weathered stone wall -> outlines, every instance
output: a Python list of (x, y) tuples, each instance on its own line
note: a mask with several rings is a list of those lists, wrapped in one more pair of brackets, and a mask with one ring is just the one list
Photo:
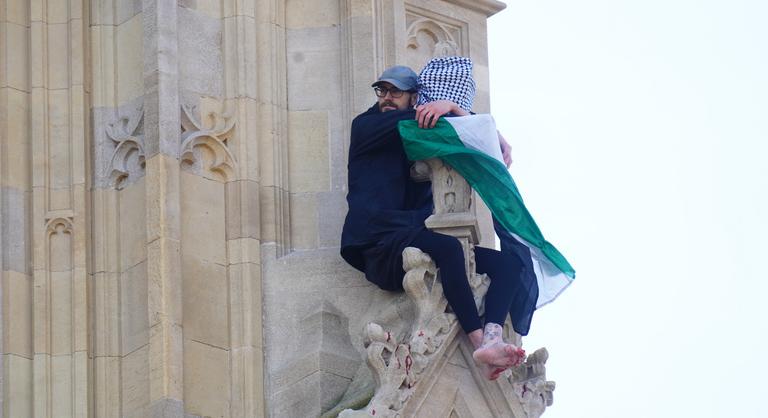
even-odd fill
[[(361, 327), (372, 315), (397, 320), (404, 305), (393, 303), (396, 297), (375, 289), (338, 257), (339, 234), (346, 210), (346, 160), (350, 119), (375, 102), (369, 85), (386, 66), (404, 62), (417, 69), (433, 55), (452, 52), (473, 57), (478, 84), (477, 111), (489, 110), (485, 18), (504, 6), (496, 1), (442, 0), (0, 0), (0, 284), (2, 375), (0, 386), (3, 417), (315, 416), (337, 403), (362, 365)], [(484, 243), (493, 243), (487, 218), (482, 225)]]

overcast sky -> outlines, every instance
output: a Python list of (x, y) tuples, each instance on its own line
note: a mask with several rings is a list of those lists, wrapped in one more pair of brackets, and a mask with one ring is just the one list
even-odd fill
[(514, 0), (489, 22), (492, 111), (513, 149), (512, 174), (546, 238), (562, 251), (576, 269), (576, 281), (559, 299), (536, 314), (525, 348), (529, 351), (544, 345), (549, 349), (548, 378), (557, 382), (554, 404), (545, 415), (550, 418), (766, 417), (765, 401), (768, 396), (768, 292), (768, 125), (768, 1), (603, 0)]

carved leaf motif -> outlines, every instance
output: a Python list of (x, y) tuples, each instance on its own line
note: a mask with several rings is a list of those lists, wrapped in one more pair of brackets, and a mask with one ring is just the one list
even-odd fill
[(196, 110), (195, 106), (182, 105), (182, 116), (181, 120), (182, 128), (180, 158), (182, 162), (182, 167), (197, 174), (211, 177), (218, 180), (225, 181), (232, 178), (235, 173), (235, 160), (225, 143), (233, 134), (235, 122), (230, 112), (226, 112), (222, 114), (215, 112), (207, 112), (206, 119), (209, 123), (205, 124), (194, 116)]
[(111, 156), (106, 175), (110, 180), (110, 184), (119, 190), (128, 182), (144, 174), (145, 159), (143, 135), (138, 132), (144, 114), (143, 105), (140, 105), (130, 116), (118, 118), (115, 122), (107, 124), (106, 133), (109, 138), (117, 144)]

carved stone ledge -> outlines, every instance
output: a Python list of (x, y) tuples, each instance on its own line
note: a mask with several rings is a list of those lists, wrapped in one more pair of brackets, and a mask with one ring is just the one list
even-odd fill
[(181, 125), (182, 129), (180, 155), (182, 169), (204, 177), (220, 181), (228, 181), (234, 179), (236, 165), (235, 158), (228, 149), (227, 142), (233, 134), (235, 123), (233, 112), (226, 110), (222, 112), (210, 111), (205, 113), (204, 118), (198, 119), (195, 115), (199, 112), (196, 105), (181, 105)]

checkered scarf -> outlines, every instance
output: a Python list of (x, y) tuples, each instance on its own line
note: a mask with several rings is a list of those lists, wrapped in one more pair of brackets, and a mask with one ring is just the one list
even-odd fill
[(419, 76), (419, 92), (418, 101), (419, 105), (438, 100), (449, 100), (457, 104), (464, 110), (471, 111), (475, 92), (475, 83), (472, 77), (472, 62), (469, 58), (453, 56), (451, 57), (441, 57), (430, 60), (422, 70)]

